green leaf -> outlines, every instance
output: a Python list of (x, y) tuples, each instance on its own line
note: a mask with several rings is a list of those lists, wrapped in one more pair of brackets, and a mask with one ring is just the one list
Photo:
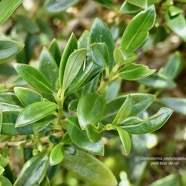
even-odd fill
[(72, 101), (71, 101), (69, 105), (68, 104), (68, 109), (69, 111), (73, 111), (77, 112), (77, 106), (79, 101), (80, 100), (76, 99)]
[(63, 11), (79, 2), (79, 0), (69, 0), (71, 1), (67, 0), (60, 1), (58, 0), (47, 0), (45, 4), (45, 9), (49, 12), (53, 13), (57, 13)]
[(155, 72), (155, 70), (152, 70), (147, 67), (149, 66), (138, 64), (129, 64), (125, 66), (119, 71), (119, 76), (124, 79), (129, 80), (137, 80), (145, 78), (145, 77), (149, 76)]
[(26, 162), (23, 167), (20, 174), (19, 175), (14, 184), (14, 186), (33, 186), (41, 183), (43, 179), (46, 174), (47, 169), (49, 164), (48, 161), (48, 157), (46, 151), (42, 152), (33, 157)]
[(94, 125), (98, 123), (102, 118), (105, 108), (106, 103), (105, 102), (104, 98), (96, 93), (88, 93), (90, 94), (86, 94), (80, 98), (77, 109), (77, 114), (79, 122), (80, 125), (82, 129), (86, 129), (85, 128), (87, 124), (92, 124)]
[(107, 64), (109, 60), (109, 57), (107, 45), (104, 43), (95, 43), (91, 45), (91, 49), (92, 59), (94, 63), (103, 68), (104, 68), (109, 64)]
[(168, 9), (171, 16), (175, 16), (179, 14), (183, 13), (183, 9), (181, 9), (175, 6), (170, 6)]
[(50, 53), (46, 48), (44, 48), (41, 53), (39, 61), (39, 71), (43, 73), (43, 75), (47, 78), (54, 90), (55, 90), (56, 82), (59, 76), (59, 70), (57, 65), (53, 57)]
[(125, 1), (131, 4), (144, 9), (147, 8), (147, 0), (140, 0), (142, 1), (136, 0), (127, 0)]
[(0, 25), (2, 25), (11, 15), (15, 10), (22, 2), (24, 0), (1, 0), (0, 3), (1, 10), (0, 13)]
[[(5, 170), (2, 165), (0, 165), (0, 175), (2, 175)], [(0, 184), (1, 184), (1, 181), (0, 181)], [(2, 160), (1, 160), (2, 161)], [(1, 179), (0, 179), (1, 180)]]
[(24, 108), (20, 113), (16, 121), (16, 122), (15, 126), (18, 127), (24, 126), (35, 122), (47, 116), (52, 114), (57, 108), (57, 105), (55, 103), (48, 101), (43, 101), (39, 102), (33, 103)]
[(22, 106), (22, 105), (18, 99), (17, 99), (16, 95), (12, 92), (0, 92), (0, 103), (6, 103), (11, 105)]
[(32, 86), (37, 89), (44, 93), (48, 94), (52, 94), (53, 92), (50, 84), (45, 76), (40, 72), (36, 69), (28, 65), (24, 64), (15, 64), (14, 66), (16, 70), (21, 77), (23, 79)]
[[(1, 131), (3, 123), (3, 115), (1, 105), (0, 106), (0, 134), (1, 132)], [(0, 175), (1, 175), (1, 174), (0, 173)]]
[(50, 166), (53, 166), (59, 164), (64, 158), (64, 150), (61, 144), (57, 144), (52, 150), (50, 156)]
[(167, 24), (170, 29), (174, 32), (182, 39), (186, 42), (186, 31), (185, 33), (186, 27), (186, 22), (184, 16), (181, 14), (180, 14), (176, 16), (172, 16), (170, 15), (168, 9), (165, 13), (165, 19)]
[(99, 141), (95, 143), (91, 142), (84, 131), (80, 128), (78, 120), (76, 116), (72, 116), (72, 117), (66, 119), (65, 123), (66, 129), (73, 142), (81, 148), (90, 152), (94, 154), (101, 155), (105, 154), (104, 153), (104, 146), (102, 140)]
[(159, 102), (161, 103), (168, 107), (169, 107), (175, 111), (181, 114), (186, 115), (186, 99), (184, 98), (176, 98), (168, 97), (164, 97), (157, 100), (161, 101)]
[(126, 99), (122, 105), (119, 109), (112, 123), (112, 124), (116, 124), (120, 123), (125, 119), (128, 117), (132, 110), (132, 98), (129, 94)]
[(0, 186), (12, 186), (12, 184), (6, 177), (2, 176), (0, 176)]
[(126, 156), (130, 153), (131, 147), (131, 139), (129, 134), (127, 133), (129, 132), (127, 132), (123, 129), (119, 127), (116, 127), (116, 131), (117, 130), (121, 141), (123, 145), (124, 152), (124, 156), (125, 154)]
[(183, 60), (179, 52), (175, 52), (171, 57), (164, 67), (160, 69), (159, 73), (163, 75), (168, 79), (171, 79), (172, 80), (176, 78), (181, 71), (183, 66)]
[[(133, 106), (132, 109), (130, 116), (136, 116), (138, 115), (147, 109), (152, 103), (155, 99), (156, 98), (154, 95), (148, 94), (136, 93), (134, 93), (132, 94), (129, 95), (132, 97)], [(106, 106), (102, 122), (106, 124), (111, 123), (113, 121), (122, 105), (125, 101), (127, 97), (127, 95), (126, 95), (119, 97), (107, 103)]]
[(86, 29), (80, 37), (78, 41), (78, 48), (86, 48), (88, 50), (90, 46), (90, 32), (87, 30)]
[(126, 1), (125, 0), (121, 7), (119, 11), (119, 13), (124, 14), (132, 14), (137, 13), (143, 10), (143, 9), (137, 6), (131, 4)]
[(111, 171), (101, 162), (96, 158), (86, 153), (81, 151), (76, 151), (78, 152), (74, 155), (71, 155), (65, 156), (64, 161), (63, 159), (62, 165), (77, 175), (83, 180), (95, 186), (100, 186), (100, 184), (106, 186), (115, 186), (117, 185), (117, 181), (115, 177)]
[(53, 39), (53, 40), (50, 45), (49, 47), (49, 51), (55, 60), (56, 64), (59, 66), (61, 58), (61, 53), (57, 42), (56, 39)]
[(78, 46), (76, 45), (78, 45), (77, 42), (76, 36), (72, 33), (66, 46), (63, 52), (60, 64), (59, 75), (59, 83), (61, 88), (62, 86), (64, 75), (65, 70), (67, 62), (68, 59), (72, 52), (73, 54), (74, 50), (76, 50)]
[(119, 48), (115, 48), (114, 53), (114, 58), (117, 64), (120, 65), (125, 65), (135, 61), (138, 57), (135, 53), (131, 53), (127, 52), (120, 47)]
[(116, 7), (115, 7), (114, 3), (110, 0), (104, 1), (106, 0), (93, 0), (99, 3), (106, 8), (115, 10)]
[(181, 180), (179, 175), (177, 174), (171, 174), (167, 176), (154, 182), (149, 185), (150, 186), (180, 186), (182, 185), (180, 180)]
[[(23, 49), (24, 45), (24, 44), (11, 40), (4, 39), (0, 39), (0, 64), (10, 59), (15, 56)], [(0, 15), (2, 12), (3, 11), (0, 11)], [(4, 0), (2, 1), (5, 2)], [(1, 20), (1, 15), (0, 18)], [(4, 9), (0, 9), (2, 10)], [(0, 3), (1, 4), (1, 1)], [(1, 6), (0, 7), (2, 8)]]
[(15, 93), (18, 98), (22, 104), (26, 106), (31, 104), (35, 102), (40, 102), (42, 97), (40, 94), (31, 89), (22, 87), (15, 87), (14, 90)]
[(105, 23), (101, 20), (97, 18), (96, 18), (93, 23), (91, 28), (90, 35), (90, 42), (91, 44), (96, 43), (105, 43), (107, 45), (108, 49), (109, 56), (109, 60), (107, 64), (109, 64), (109, 69), (111, 70), (114, 65), (113, 53), (114, 49), (114, 41), (111, 33), (109, 29)]
[(165, 88), (169, 89), (174, 88), (176, 86), (175, 82), (170, 79), (168, 79), (163, 75), (155, 73), (150, 76), (146, 78), (139, 80), (139, 84), (140, 83), (144, 84), (152, 88), (159, 89), (167, 89)]
[(85, 59), (87, 51), (86, 49), (79, 49), (75, 51), (70, 55), (70, 57), (68, 59), (65, 69), (63, 82), (63, 86), (62, 88), (64, 92), (70, 85), (82, 67), (82, 65)]
[[(119, 124), (119, 126), (131, 134), (143, 134), (153, 132), (157, 130), (163, 126), (167, 121), (171, 115), (173, 111), (172, 110), (168, 108), (162, 107), (157, 113), (150, 117), (144, 120), (141, 120), (138, 118), (131, 119), (129, 123), (129, 121), (123, 121), (123, 122)], [(130, 119), (129, 117), (128, 119)]]
[(144, 42), (148, 35), (149, 30), (151, 29), (154, 24), (156, 15), (155, 13), (155, 9), (154, 4), (143, 11), (136, 15), (128, 25), (122, 37), (121, 44), (121, 48), (122, 48), (128, 52), (133, 52)]

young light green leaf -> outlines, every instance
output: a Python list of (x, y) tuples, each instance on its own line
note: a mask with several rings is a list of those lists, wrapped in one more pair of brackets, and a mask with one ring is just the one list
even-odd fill
[(168, 9), (169, 12), (171, 16), (175, 16), (179, 14), (183, 13), (183, 9), (181, 9), (175, 6), (170, 6)]
[[(1, 164), (0, 166), (0, 175), (2, 175), (2, 174), (5, 170)], [(2, 161), (2, 160), (1, 159), (1, 161)], [(0, 181), (0, 183), (1, 183), (1, 182)]]
[(149, 76), (155, 72), (155, 70), (152, 70), (148, 68), (149, 67), (144, 65), (138, 64), (129, 64), (125, 66), (119, 71), (119, 76), (124, 79), (129, 80), (137, 80), (142, 79)]
[(186, 21), (183, 15), (181, 14), (175, 15), (177, 16), (172, 16), (170, 15), (168, 9), (165, 13), (165, 19), (167, 24), (170, 29), (174, 32), (182, 39), (186, 42), (186, 31), (185, 33), (186, 27)]
[(177, 77), (177, 76), (181, 71), (183, 67), (183, 60), (179, 52), (175, 52), (171, 57), (167, 63), (164, 67), (160, 69), (159, 73), (164, 75), (164, 76), (168, 78), (166, 79), (170, 79), (172, 80)]
[(32, 103), (41, 101), (42, 96), (38, 93), (31, 89), (22, 87), (15, 87), (14, 90), (15, 93), (18, 98), (22, 104), (26, 106), (32, 104)]
[(24, 0), (1, 0), (0, 3), (1, 10), (0, 13), (0, 25), (4, 23), (11, 15), (15, 10), (23, 1)]
[(38, 184), (40, 184), (45, 176), (47, 171), (48, 165), (49, 165), (47, 153), (44, 151), (43, 151), (30, 159), (25, 163), (21, 171), (21, 172), (16, 180), (14, 184), (14, 186), (32, 186)]
[(78, 41), (78, 48), (87, 48), (85, 49), (89, 50), (90, 44), (90, 32), (87, 30), (86, 29), (80, 37)]
[(70, 57), (68, 59), (65, 69), (64, 73), (63, 86), (62, 88), (64, 92), (67, 88), (68, 88), (78, 73), (82, 67), (82, 65), (85, 59), (87, 51), (86, 49), (79, 49), (75, 51), (70, 55)]
[(131, 53), (127, 52), (123, 49), (120, 47), (119, 48), (115, 48), (114, 53), (114, 58), (117, 64), (120, 65), (125, 65), (135, 61), (138, 57), (135, 53)]
[(69, 0), (71, 1), (67, 0), (60, 1), (58, 0), (47, 0), (45, 4), (45, 9), (49, 12), (53, 13), (57, 13), (63, 11), (79, 2), (79, 0)]
[(142, 1), (136, 0), (127, 0), (125, 1), (131, 4), (144, 9), (147, 8), (147, 0), (140, 0)]
[(64, 150), (61, 144), (57, 144), (52, 150), (50, 156), (50, 166), (53, 166), (58, 164), (63, 160), (64, 156)]
[(162, 107), (157, 113), (150, 117), (144, 120), (136, 119), (130, 121), (130, 123), (128, 122), (127, 126), (125, 121), (123, 121), (123, 122), (119, 124), (119, 126), (131, 134), (143, 134), (153, 132), (157, 130), (163, 126), (167, 121), (172, 114), (173, 111), (171, 109), (164, 107)]
[(115, 125), (116, 124), (120, 123), (125, 119), (128, 117), (132, 110), (132, 98), (129, 94), (126, 99), (122, 105), (119, 109), (112, 123), (113, 124)]
[(55, 90), (56, 82), (59, 76), (59, 70), (57, 65), (53, 57), (50, 53), (46, 48), (44, 48), (41, 53), (39, 61), (39, 71), (43, 73), (43, 75), (47, 78), (54, 90)]
[(49, 47), (49, 51), (53, 57), (57, 65), (59, 66), (61, 58), (61, 53), (57, 42), (56, 39), (53, 39), (53, 40), (50, 45)]
[(108, 65), (109, 57), (107, 45), (104, 43), (95, 43), (91, 45), (91, 49), (92, 59), (94, 63), (103, 68), (104, 68)]
[(102, 140), (99, 141), (95, 143), (91, 142), (87, 136), (85, 131), (84, 131), (80, 128), (78, 120), (76, 116), (69, 117), (71, 118), (66, 119), (65, 123), (66, 129), (69, 135), (73, 142), (81, 148), (90, 152), (94, 154), (101, 155), (105, 154), (104, 153), (104, 146)]
[(0, 186), (12, 186), (12, 184), (6, 177), (2, 176), (0, 176)]
[(20, 113), (16, 121), (15, 127), (21, 127), (35, 122), (47, 116), (52, 114), (57, 108), (57, 105), (55, 103), (48, 101), (43, 101), (39, 102), (33, 103), (24, 108)]
[(158, 89), (167, 89), (165, 88), (169, 89), (174, 88), (176, 86), (175, 82), (170, 79), (168, 79), (163, 75), (155, 73), (151, 75), (150, 76), (143, 79), (139, 80), (139, 83), (141, 83), (153, 88)]
[[(130, 94), (131, 98), (132, 96), (133, 105), (132, 110), (130, 116), (136, 116), (138, 115), (147, 109), (152, 103), (155, 99), (156, 97), (153, 95), (149, 94), (137, 93), (133, 93), (135, 94)], [(112, 123), (123, 103), (124, 103), (127, 97), (126, 95), (119, 97), (107, 103), (106, 106), (102, 122), (105, 124)]]
[(143, 11), (136, 15), (128, 25), (122, 37), (121, 44), (121, 48), (122, 48), (128, 52), (133, 52), (144, 42), (148, 35), (149, 30), (151, 29), (154, 24), (156, 15), (154, 4)]
[[(24, 45), (24, 44), (11, 40), (4, 39), (0, 39), (0, 64), (10, 59), (15, 56), (23, 49)], [(3, 11), (0, 11), (0, 15), (2, 12)], [(3, 2), (5, 2), (4, 0)], [(0, 3), (1, 4), (1, 1)], [(1, 6), (0, 7), (2, 8)]]
[(48, 94), (52, 94), (53, 93), (52, 88), (46, 77), (40, 72), (36, 69), (28, 65), (24, 64), (17, 64), (14, 66), (16, 70), (21, 77), (23, 79), (32, 86), (37, 89), (44, 93)]
[(132, 14), (137, 13), (143, 10), (143, 9), (137, 6), (131, 4), (126, 1), (125, 0), (121, 7), (119, 11), (119, 13), (124, 14)]
[(63, 159), (62, 165), (77, 175), (83, 180), (95, 186), (100, 186), (100, 184), (106, 186), (115, 186), (117, 185), (117, 181), (112, 172), (100, 161), (87, 153), (80, 151), (76, 151), (78, 152), (74, 155), (71, 155), (65, 156), (64, 161)]
[(104, 98), (96, 93), (88, 93), (90, 94), (86, 94), (80, 98), (77, 109), (77, 114), (79, 122), (80, 125), (82, 129), (86, 129), (85, 128), (87, 124), (92, 124), (94, 125), (98, 123), (102, 118), (105, 108), (106, 103), (105, 102)]
[(119, 127), (116, 127), (116, 131), (117, 130), (121, 141), (123, 145), (124, 152), (124, 156), (125, 154), (126, 156), (130, 153), (131, 147), (131, 139), (129, 134), (127, 133), (129, 132), (127, 132), (123, 129)]
[(160, 103), (161, 103), (177, 112), (181, 114), (186, 115), (186, 99), (184, 98), (178, 98), (168, 97), (164, 97), (159, 99)]
[(112, 35), (109, 29), (105, 23), (101, 20), (97, 18), (96, 18), (93, 23), (91, 28), (90, 35), (90, 42), (91, 44), (96, 43), (105, 43), (107, 45), (109, 54), (109, 59), (108, 64), (110, 71), (114, 65), (113, 53), (114, 49), (114, 43)]
[[(0, 104), (0, 134), (1, 132), (1, 131), (3, 123), (3, 114), (2, 109)], [(1, 175), (1, 174), (0, 173), (0, 175)]]
[(78, 46), (76, 36), (72, 33), (64, 50), (62, 56), (60, 63), (59, 72), (59, 83), (61, 88), (62, 86), (64, 76), (65, 68), (66, 68), (66, 64), (70, 55), (75, 51), (73, 50), (76, 50)]

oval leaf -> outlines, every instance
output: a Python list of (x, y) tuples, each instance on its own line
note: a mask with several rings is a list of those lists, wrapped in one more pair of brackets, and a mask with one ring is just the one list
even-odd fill
[(85, 129), (86, 125), (89, 124), (97, 124), (102, 118), (105, 108), (106, 103), (105, 102), (104, 98), (96, 93), (90, 93), (81, 97), (81, 98), (79, 101), (77, 109), (77, 114), (79, 122), (80, 125), (82, 129)]
[(104, 149), (103, 142), (101, 140), (95, 143), (91, 142), (84, 131), (80, 128), (77, 117), (75, 116), (71, 116), (73, 117), (68, 118), (65, 122), (66, 129), (73, 142), (81, 148), (95, 154), (102, 155), (104, 154)]
[(15, 126), (18, 127), (24, 126), (30, 124), (39, 120), (51, 114), (57, 109), (57, 105), (55, 103), (48, 101), (43, 101), (41, 102), (37, 102), (30, 105), (29, 105), (22, 110), (19, 115), (16, 121), (16, 122)]
[(6, 177), (2, 176), (0, 176), (0, 186), (12, 186), (12, 184)]
[(122, 37), (121, 44), (121, 48), (122, 48), (128, 52), (133, 52), (144, 42), (148, 35), (149, 31), (152, 27), (154, 25), (156, 14), (154, 5), (152, 5), (145, 10), (136, 15), (129, 24), (126, 29)]
[(58, 164), (63, 160), (64, 156), (64, 150), (62, 146), (60, 145), (62, 144), (57, 144), (52, 150), (50, 156), (50, 165), (53, 166)]
[(23, 79), (29, 84), (35, 88), (39, 90), (44, 93), (48, 94), (52, 94), (53, 93), (52, 88), (50, 84), (44, 75), (36, 69), (28, 65), (22, 64), (17, 64), (14, 66), (16, 70), (21, 77)]
[(80, 151), (76, 151), (78, 152), (74, 155), (71, 155), (65, 156), (64, 161), (63, 159), (62, 165), (77, 175), (83, 180), (95, 186), (100, 186), (100, 184), (106, 186), (115, 186), (117, 185), (117, 181), (112, 172), (101, 162), (97, 159), (84, 152)]

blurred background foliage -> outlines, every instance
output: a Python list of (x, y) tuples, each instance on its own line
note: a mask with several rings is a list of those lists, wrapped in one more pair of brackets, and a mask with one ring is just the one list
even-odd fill
[[(186, 0), (149, 0), (148, 5), (155, 3), (157, 16), (155, 27), (151, 31), (146, 41), (141, 48), (137, 50), (138, 58), (138, 63), (145, 64), (152, 68), (158, 69), (155, 74), (138, 82), (125, 81), (121, 82), (121, 92), (133, 93), (134, 92), (146, 92), (156, 94), (158, 98), (154, 104), (149, 108), (149, 113), (164, 105), (174, 109), (174, 114), (165, 126), (153, 134), (141, 135), (132, 135), (133, 147), (132, 151), (128, 157), (122, 156), (122, 150), (119, 138), (110, 138), (110, 140), (105, 139), (106, 148), (104, 157), (97, 157), (108, 166), (120, 181), (119, 186), (128, 186), (132, 185), (139, 186), (182, 186), (186, 185), (186, 160), (177, 161), (173, 160), (166, 161), (176, 163), (172, 165), (152, 165), (155, 160), (148, 160), (142, 157), (186, 157), (186, 92), (186, 77), (185, 75), (186, 67), (185, 63), (186, 59), (186, 23), (185, 19), (186, 9)], [(53, 42), (53, 46), (57, 46), (56, 41), (59, 46), (60, 52), (62, 52), (72, 31), (78, 38), (84, 30), (89, 30), (95, 17), (98, 17), (108, 24), (112, 32), (116, 44), (120, 42), (121, 35), (129, 22), (135, 14), (144, 9), (144, 6), (139, 1), (131, 0), (124, 1), (122, 0), (65, 0), (61, 1), (53, 0), (24, 0), (9, 19), (0, 27), (0, 38), (5, 38), (7, 37), (25, 44), (24, 49), (13, 59), (6, 63), (0, 64), (0, 90), (9, 90), (15, 85), (24, 85), (24, 82), (18, 79), (15, 71), (12, 66), (12, 63), (25, 63), (37, 66), (41, 51), (44, 46), (49, 47)], [(21, 148), (10, 148), (1, 144), (0, 145), (2, 156), (0, 159), (5, 165), (9, 158), (11, 163), (5, 167), (5, 176), (11, 180), (20, 172), (24, 158), (28, 159), (32, 150), (28, 148), (25, 153)], [(77, 176), (57, 166), (53, 166), (48, 172), (48, 176), (51, 181), (51, 185), (70, 186), (88, 185), (80, 180)], [(11, 153), (10, 157), (5, 158), (9, 149)], [(47, 185), (48, 181), (44, 180), (42, 185)], [(112, 89), (119, 87), (116, 82)], [(0, 141), (4, 141), (5, 136), (1, 136)], [(23, 157), (24, 152), (27, 156)]]

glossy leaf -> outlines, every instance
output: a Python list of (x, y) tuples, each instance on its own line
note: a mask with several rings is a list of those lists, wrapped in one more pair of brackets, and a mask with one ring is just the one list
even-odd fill
[(164, 97), (159, 99), (160, 103), (161, 103), (177, 112), (181, 114), (186, 115), (186, 99), (184, 98), (178, 98), (168, 97)]
[(22, 104), (26, 106), (32, 104), (32, 103), (41, 101), (41, 95), (33, 90), (28, 88), (20, 87), (15, 87), (14, 90), (15, 93), (18, 98)]
[(62, 146), (60, 145), (62, 144), (57, 144), (52, 150), (50, 156), (50, 165), (53, 166), (58, 164), (63, 160), (64, 156), (64, 150)]
[(112, 123), (112, 124), (116, 124), (120, 123), (125, 119), (128, 117), (132, 110), (132, 98), (129, 94), (126, 99), (122, 105), (119, 109), (115, 117), (113, 122)]
[(166, 89), (166, 88), (170, 89), (175, 87), (176, 86), (175, 82), (170, 79), (168, 79), (164, 76), (160, 74), (155, 73), (150, 76), (143, 79), (139, 80), (139, 82), (153, 88), (158, 89)]
[(54, 90), (55, 90), (55, 88), (56, 82), (59, 76), (59, 70), (57, 65), (53, 57), (46, 48), (44, 48), (41, 53), (39, 61), (39, 71), (43, 73), (46, 78), (47, 78)]
[(0, 176), (0, 186), (12, 186), (12, 184), (6, 177), (2, 176)]
[(105, 43), (107, 45), (109, 54), (109, 60), (108, 62), (110, 70), (111, 70), (114, 65), (113, 53), (114, 49), (114, 43), (112, 35), (109, 29), (105, 23), (101, 20), (97, 18), (96, 18), (93, 23), (91, 28), (90, 35), (90, 42), (91, 44), (96, 43)]
[(61, 53), (57, 42), (54, 38), (49, 47), (49, 51), (55, 60), (56, 64), (59, 66), (61, 58)]
[(76, 99), (72, 101), (71, 101), (68, 107), (69, 112), (71, 109), (71, 111), (75, 111), (76, 113), (77, 109), (77, 106), (79, 101), (80, 100)]
[(23, 167), (20, 174), (19, 175), (14, 184), (14, 186), (30, 186), (38, 184), (40, 184), (46, 174), (47, 169), (49, 164), (48, 161), (47, 153), (45, 151), (43, 152), (42, 152), (33, 157), (26, 162)]
[(71, 155), (65, 156), (64, 161), (63, 159), (62, 165), (77, 175), (83, 180), (95, 186), (100, 186), (100, 182), (101, 184), (107, 186), (105, 185), (115, 186), (117, 185), (117, 181), (113, 174), (104, 164), (94, 157), (90, 155), (87, 153), (80, 151), (76, 151), (78, 152), (74, 155)]
[(184, 40), (182, 41), (186, 41), (186, 21), (183, 15), (181, 14), (180, 14), (176, 16), (170, 16), (169, 11), (168, 13), (168, 9), (165, 13), (165, 19), (167, 24), (170, 29), (174, 32), (182, 39)]
[(149, 1), (145, 0), (140, 0), (142, 1), (136, 0), (127, 0), (126, 2), (130, 3), (131, 4), (139, 7), (144, 9), (147, 8), (147, 2)]
[(119, 11), (119, 13), (124, 14), (132, 14), (137, 13), (143, 10), (142, 8), (136, 6), (131, 4), (126, 1), (125, 0), (121, 7)]
[(181, 56), (179, 52), (175, 52), (171, 57), (165, 66), (162, 69), (161, 68), (159, 73), (162, 74), (169, 79), (174, 80), (172, 79), (176, 78), (181, 71), (183, 66), (183, 61)]
[(3, 103), (1, 103), (1, 108), (3, 112), (6, 111), (20, 111), (23, 109), (21, 107), (14, 105)]
[(80, 128), (78, 120), (76, 116), (73, 116), (67, 119), (66, 119), (65, 123), (66, 129), (73, 142), (81, 148), (90, 152), (94, 154), (101, 155), (105, 154), (104, 153), (104, 149), (103, 142), (101, 140), (95, 143), (91, 142), (86, 134), (87, 133)]
[(63, 86), (62, 88), (64, 92), (70, 85), (75, 78), (78, 73), (82, 67), (82, 65), (85, 59), (87, 51), (86, 49), (79, 49), (75, 51), (70, 55), (70, 57), (68, 59), (65, 69), (63, 82)]
[(120, 47), (118, 49), (117, 47), (114, 51), (114, 58), (117, 64), (120, 65), (125, 65), (129, 63), (134, 62), (138, 57), (135, 53), (131, 53), (127, 52)]
[[(11, 40), (4, 39), (0, 39), (0, 64), (10, 59), (15, 56), (23, 49), (24, 45), (24, 44)], [(2, 10), (3, 10), (1, 6), (0, 5), (1, 9)], [(1, 10), (0, 15), (2, 12)], [(0, 4), (2, 3), (1, 1)], [(1, 20), (1, 15), (0, 18)], [(3, 2), (5, 2), (4, 0)]]
[(4, 23), (11, 15), (15, 10), (23, 1), (24, 0), (1, 0), (0, 3), (1, 10), (0, 13), (0, 25)]
[(106, 0), (93, 0), (99, 3), (103, 6), (109, 9), (113, 9), (114, 11), (115, 7), (114, 3), (110, 0), (104, 1)]
[(60, 1), (58, 0), (47, 0), (45, 4), (45, 7), (47, 11), (53, 13), (57, 13), (63, 11), (79, 2), (79, 0), (69, 0), (71, 1), (67, 0)]
[(0, 103), (8, 103), (6, 104), (21, 106), (22, 105), (18, 99), (17, 99), (16, 95), (12, 92), (0, 92)]
[(171, 16), (175, 16), (179, 14), (183, 13), (183, 9), (181, 9), (175, 6), (170, 6), (168, 9)]
[[(157, 113), (150, 117), (144, 120), (140, 120), (140, 119), (134, 117), (134, 119), (132, 118), (129, 123), (129, 120), (126, 124), (124, 120), (119, 126), (131, 134), (143, 134), (153, 132), (157, 130), (163, 126), (167, 121), (172, 114), (173, 111), (171, 109), (163, 107)], [(128, 119), (130, 119), (129, 117)]]
[[(132, 110), (130, 116), (136, 116), (138, 115), (147, 109), (152, 103), (155, 100), (155, 96), (153, 95), (149, 94), (133, 93), (135, 94), (130, 94), (131, 98), (132, 96), (132, 101), (133, 105)], [(111, 123), (112, 123), (123, 103), (124, 103), (127, 97), (126, 95), (119, 97), (107, 103), (102, 122), (106, 124)]]
[(73, 34), (72, 33), (65, 48), (62, 54), (61, 61), (60, 60), (59, 76), (59, 83), (61, 88), (62, 86), (64, 75), (65, 70), (68, 59), (72, 52), (73, 54), (74, 50), (76, 50), (78, 46), (76, 36)]
[(104, 98), (96, 93), (88, 93), (90, 94), (86, 94), (80, 98), (77, 109), (77, 114), (79, 122), (80, 125), (82, 129), (85, 129), (86, 125), (89, 124), (97, 124), (102, 118), (105, 108), (105, 102)]
[(155, 12), (155, 8), (153, 5), (136, 15), (128, 25), (122, 37), (121, 44), (121, 48), (122, 48), (128, 52), (133, 52), (144, 42), (148, 35), (149, 30), (151, 29), (154, 24), (156, 15)]
[(91, 45), (91, 49), (92, 59), (94, 63), (103, 68), (104, 68), (109, 64), (107, 64), (109, 60), (109, 57), (107, 45), (104, 43), (95, 43)]
[(127, 133), (129, 132), (127, 132), (123, 129), (119, 127), (116, 127), (116, 131), (117, 130), (121, 141), (123, 146), (124, 151), (123, 151), (126, 156), (130, 153), (131, 147), (131, 139), (129, 134)]
[(39, 120), (47, 116), (52, 114), (57, 108), (57, 105), (55, 103), (48, 101), (43, 101), (39, 102), (33, 103), (24, 108), (20, 113), (16, 121), (16, 122), (15, 126), (18, 127), (24, 126), (30, 124)]
[(90, 46), (90, 32), (87, 30), (85, 30), (80, 37), (78, 41), (78, 48), (86, 48), (88, 50)]
[(53, 92), (50, 84), (45, 76), (40, 72), (36, 69), (28, 65), (22, 64), (17, 64), (14, 66), (16, 70), (21, 77), (23, 79), (32, 86), (37, 89), (44, 93), (48, 94), (52, 94)]
[(143, 65), (139, 64), (129, 64), (125, 66), (124, 66), (120, 72), (119, 71), (119, 76), (124, 79), (129, 80), (137, 80), (142, 79), (149, 76), (155, 72), (155, 70), (149, 69), (148, 66)]

